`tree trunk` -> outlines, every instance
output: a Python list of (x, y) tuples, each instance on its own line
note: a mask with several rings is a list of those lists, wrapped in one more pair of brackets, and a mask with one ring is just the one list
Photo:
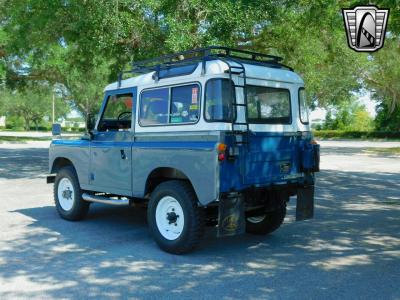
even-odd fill
[(24, 121), (24, 125), (25, 123), (24, 127), (26, 131), (29, 131), (30, 129), (30, 119), (27, 117), (23, 117)]

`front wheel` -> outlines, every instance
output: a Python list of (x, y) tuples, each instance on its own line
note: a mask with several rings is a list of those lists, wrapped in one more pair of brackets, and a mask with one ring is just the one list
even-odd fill
[(267, 212), (263, 215), (252, 217), (246, 217), (246, 232), (261, 235), (265, 235), (270, 233), (276, 230), (280, 227), (283, 222), (286, 215), (286, 204), (276, 210), (271, 212)]
[(197, 203), (197, 198), (192, 188), (189, 183), (182, 181), (178, 181), (174, 180), (161, 183), (153, 192), (148, 207), (148, 219), (149, 229), (151, 234), (160, 248), (167, 252), (175, 254), (181, 254), (189, 252), (198, 244), (202, 236), (204, 227), (204, 211)]
[(72, 221), (80, 220), (84, 218), (88, 212), (89, 207), (90, 203), (83, 200), (81, 191), (77, 175), (75, 169), (71, 166), (66, 166), (59, 171), (56, 176), (54, 186), (54, 198), (57, 211), (60, 216), (64, 219)]

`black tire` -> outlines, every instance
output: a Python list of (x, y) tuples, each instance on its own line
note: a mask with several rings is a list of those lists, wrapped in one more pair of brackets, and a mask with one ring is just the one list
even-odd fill
[[(76, 173), (75, 169), (71, 166), (66, 166), (59, 170), (56, 176), (54, 186), (54, 198), (57, 211), (61, 218), (71, 221), (75, 221), (83, 219), (87, 214), (89, 209), (90, 203), (83, 200), (82, 197), (82, 193)], [(60, 203), (60, 200), (58, 195), (58, 191), (60, 183), (63, 178), (67, 178), (72, 185), (73, 191), (70, 195), (72, 199), (72, 207), (69, 209), (64, 209)]]
[(252, 223), (250, 218), (246, 218), (246, 232), (248, 233), (260, 235), (265, 235), (270, 233), (276, 230), (280, 227), (283, 222), (286, 215), (286, 205), (283, 205), (278, 209), (274, 211), (265, 213), (265, 217), (258, 222), (254, 222), (254, 217)]
[[(160, 183), (151, 194), (151, 198), (148, 205), (147, 216), (150, 233), (160, 248), (167, 252), (175, 254), (181, 254), (190, 252), (197, 246), (201, 239), (204, 231), (204, 209), (198, 206), (198, 200), (190, 184), (184, 181), (173, 180)], [(180, 232), (180, 234), (175, 240), (168, 239), (161, 233), (156, 220), (156, 215), (157, 207), (161, 200), (168, 195), (178, 202), (184, 215), (183, 228)]]

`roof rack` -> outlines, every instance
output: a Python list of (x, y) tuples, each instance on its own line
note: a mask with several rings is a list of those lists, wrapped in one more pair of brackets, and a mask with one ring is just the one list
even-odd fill
[(129, 73), (134, 74), (143, 74), (151, 72), (156, 72), (153, 76), (155, 80), (159, 80), (161, 71), (170, 69), (173, 67), (189, 65), (200, 62), (202, 62), (202, 73), (205, 74), (205, 66), (207, 61), (226, 58), (230, 58), (243, 61), (247, 63), (254, 63), (277, 68), (284, 68), (293, 71), (293, 69), (281, 63), (282, 59), (281, 57), (249, 51), (219, 46), (211, 46), (203, 48), (199, 48), (161, 56), (156, 58), (144, 60), (132, 63), (132, 69), (121, 72), (118, 76), (118, 86), (121, 85), (123, 74)]

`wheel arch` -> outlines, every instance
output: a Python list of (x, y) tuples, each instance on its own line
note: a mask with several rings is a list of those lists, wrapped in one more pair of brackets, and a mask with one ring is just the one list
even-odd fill
[(53, 161), (52, 165), (50, 169), (50, 173), (56, 173), (61, 169), (66, 166), (72, 166), (75, 170), (75, 167), (71, 160), (67, 158), (63, 157), (58, 157)]
[(197, 199), (198, 196), (194, 187), (189, 177), (182, 171), (176, 168), (172, 167), (159, 167), (152, 170), (147, 177), (145, 187), (144, 195), (148, 195), (161, 183), (170, 180), (180, 180), (188, 182), (196, 195)]

